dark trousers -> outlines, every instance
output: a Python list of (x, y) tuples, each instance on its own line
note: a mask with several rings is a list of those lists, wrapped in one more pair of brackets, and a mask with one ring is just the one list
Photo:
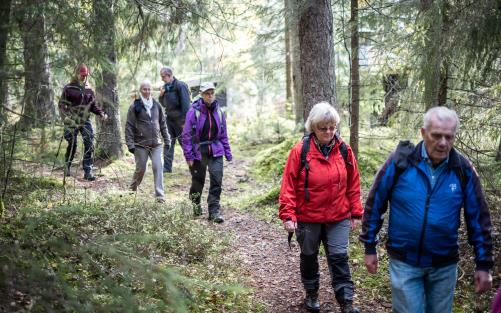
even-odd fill
[(350, 221), (347, 219), (342, 221), (333, 223), (310, 223), (298, 222), (298, 228), (296, 231), (296, 236), (301, 250), (300, 259), (300, 266), (301, 278), (303, 285), (306, 290), (318, 290), (319, 286), (319, 271), (318, 256), (320, 243), (323, 243), (331, 276), (331, 281), (337, 301), (341, 304), (347, 301), (353, 301), (353, 291), (354, 287), (348, 262), (348, 252)]
[(65, 163), (69, 168), (74, 158), (77, 147), (77, 137), (79, 132), (81, 133), (84, 145), (83, 166), (84, 171), (87, 173), (91, 172), (93, 164), (93, 154), (94, 148), (93, 143), (94, 135), (92, 125), (89, 119), (84, 124), (84, 125), (77, 128), (66, 128), (64, 132), (64, 137), (68, 144), (66, 151), (65, 158)]
[(167, 118), (166, 120), (168, 131), (170, 135), (171, 139), (171, 143), (170, 147), (164, 146), (164, 159), (163, 170), (166, 172), (172, 172), (172, 163), (173, 163), (176, 140), (177, 140), (181, 146), (181, 138), (183, 127), (184, 122), (180, 120), (178, 121)]
[(190, 170), (192, 177), (192, 184), (190, 190), (190, 198), (194, 205), (201, 209), (201, 195), (203, 190), (207, 168), (209, 172), (210, 183), (207, 201), (208, 205), (209, 215), (220, 211), (220, 197), (222, 189), (223, 167), (223, 157), (212, 157), (202, 154), (202, 161), (195, 160)]

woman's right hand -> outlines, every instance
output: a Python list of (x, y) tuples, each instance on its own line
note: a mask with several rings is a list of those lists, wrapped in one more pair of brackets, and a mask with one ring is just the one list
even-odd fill
[(297, 228), (297, 222), (291, 221), (293, 220), (288, 220), (283, 223), (285, 230), (286, 230), (290, 233), (295, 231)]

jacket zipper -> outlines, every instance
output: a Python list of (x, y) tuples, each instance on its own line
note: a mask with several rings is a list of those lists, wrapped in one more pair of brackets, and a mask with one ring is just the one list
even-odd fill
[(432, 189), (428, 177), (425, 172), (425, 174), (426, 180), (429, 187), (430, 192), (427, 193), (427, 196), (425, 206), (423, 222), (420, 238), (419, 245), (418, 257), (417, 261), (418, 265), (419, 265), (421, 261), (421, 257), (423, 253), (424, 245), (424, 239), (426, 226), (427, 224), (428, 214), (430, 203), (430, 199), (435, 189), (438, 184), (438, 177)]

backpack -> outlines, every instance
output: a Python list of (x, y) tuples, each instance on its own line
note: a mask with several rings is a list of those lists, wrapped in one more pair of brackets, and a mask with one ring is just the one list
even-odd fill
[[(310, 140), (313, 133), (303, 136), (303, 141), (301, 153), (301, 164), (299, 170), (299, 174), (305, 167), (305, 180), (304, 185), (305, 199), (307, 203), (309, 200), (308, 183), (309, 169), (309, 165), (306, 158), (307, 154), (310, 149)], [(345, 143), (340, 140), (340, 137), (336, 132), (335, 136), (336, 140), (341, 142), (339, 149), (344, 161), (346, 168), (348, 168), (348, 166), (352, 166), (348, 159), (348, 149)]]
[[(408, 140), (404, 141), (400, 141), (395, 151), (395, 159), (396, 171), (394, 175), (393, 182), (390, 191), (390, 195), (400, 176), (408, 167), (409, 165), (408, 157), (414, 152), (415, 145)], [(458, 178), (459, 178), (462, 189), (464, 192), (467, 182), (465, 172), (466, 165), (464, 161), (459, 157), (460, 166), (454, 168), (454, 171)]]

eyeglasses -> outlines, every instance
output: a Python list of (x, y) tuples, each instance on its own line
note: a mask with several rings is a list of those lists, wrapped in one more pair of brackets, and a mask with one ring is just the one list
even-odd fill
[(202, 95), (206, 95), (211, 96), (215, 94), (215, 92), (213, 91), (207, 91), (202, 93), (204, 94)]
[(318, 128), (319, 131), (325, 133), (329, 131), (329, 132), (333, 132), (335, 131), (337, 127), (335, 126), (331, 126), (329, 127), (322, 127)]
[(162, 74), (159, 76), (164, 77), (171, 77), (171, 75), (169, 74)]

